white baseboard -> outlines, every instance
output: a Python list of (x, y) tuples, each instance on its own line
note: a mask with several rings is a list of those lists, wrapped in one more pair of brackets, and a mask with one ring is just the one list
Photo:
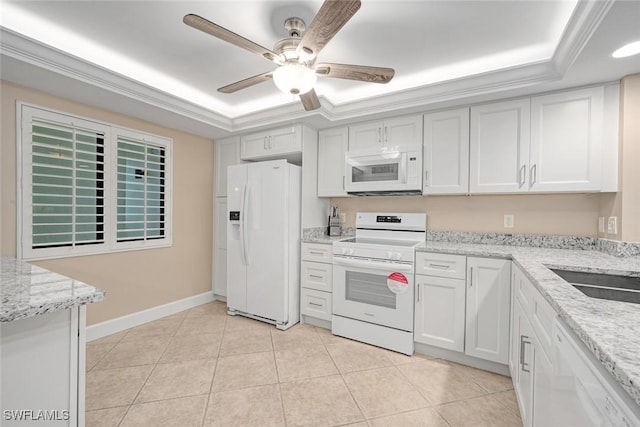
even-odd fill
[(216, 300), (212, 290), (201, 294), (179, 300), (134, 313), (93, 325), (87, 327), (86, 338), (87, 342), (143, 324), (164, 317)]
[(450, 361), (507, 376), (511, 376), (508, 365), (504, 365), (499, 363), (483, 360), (454, 351), (440, 348), (416, 342), (414, 344), (415, 352), (438, 358), (444, 359)]

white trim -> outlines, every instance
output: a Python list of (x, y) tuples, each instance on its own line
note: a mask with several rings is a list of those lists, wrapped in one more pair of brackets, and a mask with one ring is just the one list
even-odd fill
[(216, 301), (212, 290), (204, 293), (168, 303), (106, 321), (97, 324), (91, 325), (86, 328), (86, 341), (88, 342), (146, 323), (210, 302)]
[(477, 358), (458, 352), (421, 343), (415, 342), (414, 345), (415, 353), (417, 353), (454, 362), (484, 370), (511, 377), (508, 364), (502, 364)]
[(77, 405), (77, 426), (85, 426), (85, 414), (86, 392), (86, 305), (82, 305), (78, 307), (78, 358)]

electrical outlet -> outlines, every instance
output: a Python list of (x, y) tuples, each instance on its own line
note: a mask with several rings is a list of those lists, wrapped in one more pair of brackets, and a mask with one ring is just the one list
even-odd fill
[(606, 217), (602, 216), (598, 218), (598, 232), (600, 233), (604, 233), (606, 232), (605, 225), (605, 218)]
[(510, 214), (505, 214), (504, 217), (504, 228), (513, 228), (514, 226), (514, 215)]
[(617, 217), (613, 216), (608, 218), (607, 229), (607, 233), (611, 235), (616, 235), (617, 233)]

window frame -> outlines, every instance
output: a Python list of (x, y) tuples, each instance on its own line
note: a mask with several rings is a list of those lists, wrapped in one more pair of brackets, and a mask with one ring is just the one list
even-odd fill
[[(173, 194), (173, 139), (138, 130), (126, 128), (97, 120), (20, 101), (16, 101), (16, 207), (17, 221), (16, 225), (17, 257), (26, 260), (38, 260), (113, 253), (127, 251), (169, 247), (172, 246)], [(32, 161), (32, 122), (34, 118), (45, 122), (78, 128), (88, 129), (92, 132), (104, 133), (104, 242), (95, 244), (63, 246), (40, 248), (33, 248), (33, 207), (32, 190), (33, 186), (31, 169)], [(117, 242), (117, 166), (118, 147), (117, 141), (119, 135), (162, 147), (165, 153), (164, 210), (164, 238)]]

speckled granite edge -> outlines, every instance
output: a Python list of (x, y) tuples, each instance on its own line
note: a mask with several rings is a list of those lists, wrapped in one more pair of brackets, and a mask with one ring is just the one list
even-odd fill
[(598, 250), (613, 256), (620, 257), (629, 257), (636, 256), (640, 255), (640, 242), (629, 242), (606, 239), (600, 238), (597, 246)]
[(597, 248), (597, 239), (590, 237), (564, 236), (556, 235), (515, 234), (497, 233), (468, 232), (446, 231), (441, 231), (427, 230), (427, 240), (437, 242), (463, 243), (476, 244), (489, 244), (509, 246), (526, 246), (555, 249), (593, 250)]
[(313, 228), (307, 228), (303, 229), (302, 241), (308, 243), (332, 243), (335, 241), (354, 236), (355, 234), (355, 229), (351, 227), (342, 227), (340, 236), (327, 236), (327, 227), (315, 227)]
[(106, 295), (104, 291), (87, 284), (22, 261), (14, 258), (2, 255), (0, 259), (0, 323), (5, 323), (36, 316), (52, 312), (65, 310), (82, 305), (102, 301)]

